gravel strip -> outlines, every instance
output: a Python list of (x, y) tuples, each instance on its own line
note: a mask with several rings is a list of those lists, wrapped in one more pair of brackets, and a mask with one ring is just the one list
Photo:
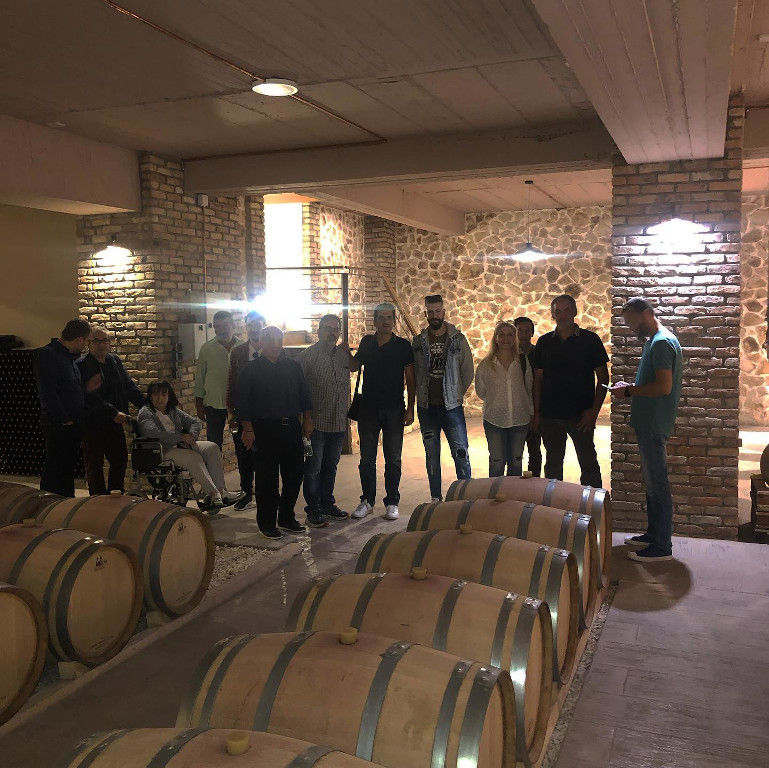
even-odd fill
[(270, 551), (247, 546), (231, 546), (217, 545), (215, 549), (215, 564), (209, 588), (210, 591), (219, 587), (232, 578), (247, 570), (257, 563), (270, 557)]

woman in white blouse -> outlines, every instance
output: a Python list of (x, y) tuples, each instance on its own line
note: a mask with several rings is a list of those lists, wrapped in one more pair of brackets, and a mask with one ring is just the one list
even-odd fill
[(525, 354), (519, 353), (516, 329), (511, 322), (503, 321), (496, 326), (488, 355), (477, 367), (475, 383), (476, 391), (483, 402), (483, 422), (489, 450), (489, 477), (505, 475), (516, 476), (522, 475), (522, 456), (530, 421), (533, 415), (533, 372)]

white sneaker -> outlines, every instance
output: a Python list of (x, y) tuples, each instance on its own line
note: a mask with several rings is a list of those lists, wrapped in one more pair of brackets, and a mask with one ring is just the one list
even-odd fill
[(358, 519), (365, 518), (368, 514), (372, 513), (373, 509), (372, 505), (367, 501), (362, 501), (354, 511), (352, 512), (351, 517)]
[(385, 510), (384, 518), (390, 520), (394, 520), (399, 518), (399, 510), (397, 505), (388, 505)]

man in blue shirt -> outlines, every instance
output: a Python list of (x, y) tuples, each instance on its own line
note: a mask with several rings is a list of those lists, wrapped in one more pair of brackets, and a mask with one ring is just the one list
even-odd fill
[(645, 487), (648, 524), (646, 533), (626, 538), (625, 542), (631, 549), (628, 554), (631, 559), (641, 562), (672, 560), (672, 530), (673, 502), (668, 478), (666, 444), (673, 431), (680, 397), (683, 363), (681, 346), (674, 334), (659, 322), (651, 305), (643, 298), (633, 298), (626, 303), (622, 312), (625, 322), (644, 344), (635, 384), (619, 382), (611, 388), (617, 396), (632, 398), (630, 422), (636, 432)]
[(84, 405), (84, 391), (80, 373), (76, 363), (86, 346), (91, 330), (87, 320), (75, 319), (66, 324), (59, 338), (52, 339), (50, 343), (37, 350), (34, 360), (34, 370), (41, 411), (40, 423), (45, 441), (45, 461), (41, 474), (40, 489), (67, 497), (74, 497), (74, 480), (76, 464), (81, 448), (82, 421)]

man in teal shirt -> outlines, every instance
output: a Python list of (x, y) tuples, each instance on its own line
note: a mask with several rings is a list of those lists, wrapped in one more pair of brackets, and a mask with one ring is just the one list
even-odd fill
[(673, 431), (681, 392), (682, 370), (682, 350), (676, 336), (659, 322), (652, 307), (644, 298), (633, 298), (626, 303), (622, 311), (623, 317), (628, 326), (645, 343), (634, 385), (621, 381), (611, 388), (617, 395), (632, 398), (630, 423), (636, 432), (645, 487), (648, 524), (646, 533), (626, 538), (625, 542), (631, 549), (628, 554), (631, 559), (641, 562), (672, 560), (672, 529), (673, 501), (668, 478), (666, 444)]

